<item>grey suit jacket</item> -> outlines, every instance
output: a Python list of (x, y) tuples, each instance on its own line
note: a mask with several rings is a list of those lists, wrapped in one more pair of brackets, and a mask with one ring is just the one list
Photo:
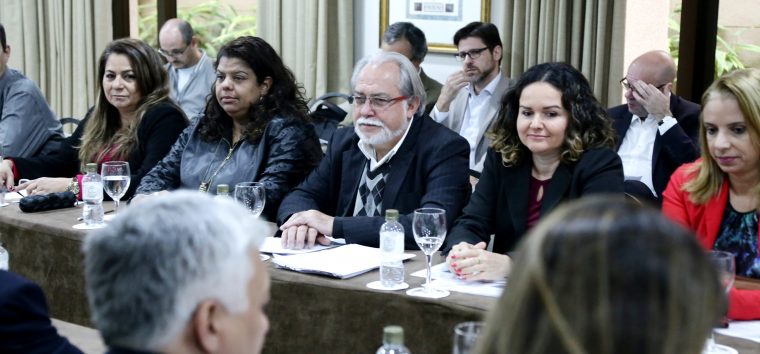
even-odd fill
[[(488, 105), (487, 115), (489, 118), (484, 120), (479, 130), (480, 139), (476, 149), (474, 165), (473, 169), (479, 172), (482, 171), (484, 161), (486, 153), (492, 141), (486, 137), (485, 133), (490, 130), (494, 122), (500, 106), (501, 100), (506, 91), (513, 85), (514, 81), (501, 75), (501, 80), (495, 89)], [(436, 115), (434, 110), (431, 116), (435, 120), (459, 134), (463, 124), (465, 113), (468, 103), (469, 91), (465, 88), (461, 88), (450, 105), (448, 117), (441, 121)]]
[(441, 91), (442, 84), (426, 75), (423, 69), (421, 67), (420, 70), (419, 75), (426, 93), (426, 103), (425, 114), (430, 115), (437, 101)]

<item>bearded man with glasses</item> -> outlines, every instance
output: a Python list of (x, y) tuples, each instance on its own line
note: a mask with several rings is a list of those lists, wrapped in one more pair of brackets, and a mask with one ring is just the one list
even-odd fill
[(198, 39), (194, 37), (192, 26), (186, 21), (174, 18), (166, 21), (159, 32), (159, 51), (167, 61), (166, 68), (169, 75), (171, 90), (171, 97), (182, 109), (188, 118), (192, 119), (203, 113), (206, 105), (206, 99), (210, 95), (212, 86), (216, 78), (213, 62), (203, 51), (198, 48)]
[(512, 80), (502, 76), (499, 68), (503, 53), (502, 44), (497, 27), (491, 23), (473, 22), (456, 31), (453, 40), (459, 51), (454, 55), (463, 65), (462, 69), (450, 75), (443, 87), (435, 107), (431, 113), (431, 117), (464, 137), (470, 145), (469, 163), (473, 186), (482, 170), (486, 151), (492, 142), (486, 136), (497, 114), (502, 96), (512, 84)]
[(672, 174), (681, 164), (694, 161), (699, 155), (698, 140), (700, 106), (684, 99), (671, 92), (676, 74), (676, 65), (669, 53), (662, 51), (650, 51), (639, 56), (630, 65), (625, 77), (620, 80), (627, 103), (609, 109), (608, 114), (613, 120), (613, 125), (618, 135), (618, 153), (623, 161), (626, 193), (639, 199), (659, 206), (662, 202), (662, 194)]
[(405, 227), (405, 248), (418, 249), (412, 233), (411, 221), (415, 209), (425, 207), (441, 208), (446, 211), (447, 225), (452, 225), (467, 201), (470, 189), (468, 182), (468, 145), (466, 140), (424, 114), (426, 94), (416, 68), (405, 56), (394, 52), (378, 52), (362, 59), (355, 68), (352, 77), (352, 115), (355, 125), (337, 130), (320, 165), (281, 202), (277, 218), (282, 234), (283, 246), (296, 249), (312, 247), (315, 243), (326, 244), (330, 242), (325, 236), (345, 238), (346, 242), (379, 247), (379, 232), (387, 209), (397, 209), (400, 214), (399, 220)]

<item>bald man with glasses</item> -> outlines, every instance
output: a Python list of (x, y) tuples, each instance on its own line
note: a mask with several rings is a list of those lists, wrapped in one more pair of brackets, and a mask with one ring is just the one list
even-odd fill
[(211, 93), (211, 89), (216, 77), (213, 61), (198, 46), (198, 39), (194, 37), (192, 26), (186, 21), (174, 18), (166, 21), (159, 32), (159, 51), (167, 60), (166, 68), (169, 74), (171, 89), (171, 97), (183, 110), (188, 118), (192, 119), (201, 114), (205, 108), (207, 96)]
[(473, 185), (476, 181), (483, 167), (486, 152), (491, 142), (484, 134), (489, 131), (498, 111), (501, 98), (513, 82), (502, 75), (499, 68), (503, 53), (498, 29), (492, 23), (472, 22), (456, 32), (453, 39), (459, 51), (455, 55), (456, 59), (463, 63), (462, 69), (450, 75), (443, 87), (431, 115), (433, 119), (463, 136), (470, 144), (469, 165)]
[(626, 181), (625, 185), (626, 193), (639, 199), (659, 206), (662, 201), (661, 196), (672, 174), (681, 164), (693, 161), (699, 156), (698, 139), (700, 106), (684, 99), (671, 92), (676, 75), (676, 65), (669, 53), (662, 51), (650, 51), (639, 56), (630, 65), (625, 77), (619, 81), (623, 87), (627, 103), (609, 109), (608, 113), (613, 120), (613, 125), (618, 135), (618, 153), (622, 159)]

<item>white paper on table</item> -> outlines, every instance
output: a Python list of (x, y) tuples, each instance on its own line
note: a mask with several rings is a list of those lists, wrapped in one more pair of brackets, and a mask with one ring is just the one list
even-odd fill
[(23, 197), (27, 196), (28, 194), (26, 190), (23, 190), (19, 192), (14, 192), (6, 191), (5, 194), (5, 202), (7, 203), (16, 202), (20, 201)]
[[(273, 262), (280, 267), (298, 272), (319, 274), (344, 279), (358, 275), (380, 267), (380, 259), (381, 253), (379, 248), (370, 247), (354, 244), (350, 244), (321, 251), (295, 255), (282, 255), (274, 254)], [(406, 260), (414, 257), (414, 254), (404, 254), (403, 259)]]
[(731, 321), (728, 328), (717, 328), (714, 330), (718, 333), (728, 336), (750, 340), (755, 342), (760, 343), (760, 321)]
[(332, 243), (326, 246), (318, 244), (311, 248), (297, 249), (288, 249), (281, 246), (281, 238), (270, 237), (266, 237), (259, 250), (260, 253), (284, 254), (301, 254), (321, 251), (340, 246), (345, 245), (345, 239), (331, 239)]
[[(431, 267), (431, 286), (435, 288), (477, 295), (493, 297), (499, 297), (502, 293), (507, 281), (467, 281), (458, 279), (454, 274), (449, 271), (445, 261)], [(426, 268), (411, 274), (413, 276), (426, 278)]]

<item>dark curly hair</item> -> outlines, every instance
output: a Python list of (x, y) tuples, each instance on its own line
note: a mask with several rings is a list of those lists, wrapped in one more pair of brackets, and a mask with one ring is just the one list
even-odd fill
[[(271, 77), (271, 86), (266, 94), (255, 104), (251, 107), (248, 113), (250, 119), (246, 125), (243, 134), (249, 142), (256, 143), (260, 138), (267, 124), (276, 116), (292, 118), (308, 121), (308, 107), (304, 97), (303, 88), (298, 84), (292, 71), (285, 66), (281, 58), (269, 44), (259, 37), (243, 36), (226, 43), (218, 52), (215, 65), (217, 65), (222, 57), (239, 59), (246, 63), (256, 75), (258, 85), (262, 84), (267, 77)], [(232, 119), (223, 109), (219, 103), (216, 94), (216, 82), (206, 103), (205, 116), (199, 124), (199, 134), (202, 139), (210, 141), (221, 139), (226, 131), (232, 128)]]
[(561, 147), (560, 160), (563, 164), (577, 161), (586, 149), (606, 147), (615, 148), (615, 133), (606, 112), (595, 97), (587, 80), (580, 72), (570, 65), (563, 63), (544, 63), (533, 66), (524, 73), (513, 87), (509, 89), (502, 99), (501, 106), (493, 130), (488, 134), (492, 141), (491, 147), (501, 154), (503, 163), (507, 166), (514, 166), (520, 164), (525, 157), (530, 156), (530, 152), (523, 142), (519, 140), (516, 124), (520, 110), (519, 103), (520, 97), (524, 89), (531, 84), (538, 82), (546, 82), (562, 92), (562, 106), (569, 114), (569, 119), (564, 141)]

